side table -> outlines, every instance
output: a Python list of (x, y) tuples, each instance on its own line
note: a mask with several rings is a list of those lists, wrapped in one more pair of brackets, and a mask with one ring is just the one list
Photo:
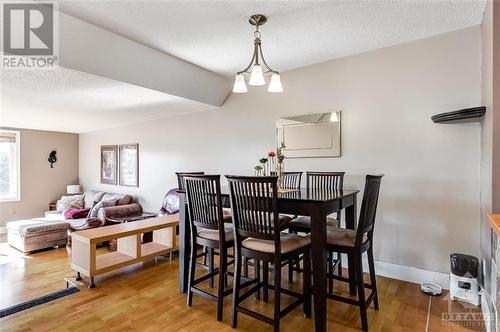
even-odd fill
[(48, 205), (48, 207), (49, 211), (53, 211), (56, 210), (57, 206), (57, 201), (52, 201), (54, 202), (50, 202)]

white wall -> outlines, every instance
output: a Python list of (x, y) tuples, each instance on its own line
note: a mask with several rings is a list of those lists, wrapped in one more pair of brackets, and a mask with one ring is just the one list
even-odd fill
[[(78, 134), (10, 128), (8, 129), (20, 130), (21, 184), (21, 201), (0, 203), (0, 227), (4, 226), (9, 221), (42, 216), (44, 211), (48, 211), (48, 204), (65, 194), (67, 185), (78, 183), (79, 164), (78, 159), (79, 138)], [(55, 149), (57, 153), (57, 161), (52, 169), (47, 160), (50, 152)]]
[[(347, 171), (346, 186), (362, 188), (364, 175), (368, 173), (385, 172), (375, 234), (376, 260), (444, 272), (449, 271), (449, 252), (479, 253), (479, 192), (480, 124), (435, 124), (429, 119), (432, 114), (480, 105), (481, 99), (480, 64), (480, 27), (473, 27), (418, 41), (356, 55), (283, 73), (282, 79), (285, 92), (281, 94), (268, 94), (263, 87), (249, 87), (249, 94), (232, 95), (220, 109), (186, 115), (114, 129), (80, 134), (80, 181), (86, 187), (137, 194), (147, 211), (157, 211), (165, 191), (176, 186), (175, 171), (203, 170), (209, 173), (232, 174), (251, 174), (257, 159), (275, 145), (275, 121), (279, 116), (336, 110), (343, 110), (342, 137), (342, 158), (286, 160), (287, 170), (343, 170)], [(99, 145), (140, 142), (140, 188), (115, 187), (99, 184)]]

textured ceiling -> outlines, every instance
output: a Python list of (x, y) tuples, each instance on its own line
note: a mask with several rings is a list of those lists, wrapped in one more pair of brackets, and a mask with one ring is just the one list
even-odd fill
[(203, 67), (229, 76), (246, 66), (250, 59), (253, 43), (253, 28), (248, 23), (249, 14), (260, 13), (267, 15), (270, 20), (261, 28), (264, 53), (269, 64), (276, 70), (283, 71), (355, 53), (409, 41), (463, 28), (481, 23), (485, 1), (265, 1), (138, 1), (126, 2), (108, 1), (90, 2), (71, 1), (60, 3), (60, 10), (156, 49), (178, 57)]
[(61, 68), (56, 70), (19, 70), (1, 71), (1, 78), (0, 124), (4, 126), (72, 132), (84, 132), (166, 117), (178, 114), (210, 109), (210, 106), (152, 90), (68, 69)]
[[(255, 1), (84, 1), (59, 2), (59, 10), (145, 45), (188, 61), (213, 71), (229, 76), (247, 65), (252, 51), (253, 29), (247, 22), (249, 14), (260, 13), (268, 15), (268, 22), (261, 28), (264, 53), (269, 64), (276, 70), (283, 71), (352, 54), (405, 42), (463, 28), (481, 23), (485, 1)], [(211, 109), (208, 106), (160, 92), (67, 69), (52, 71), (4, 71), (0, 73), (1, 100), (0, 109), (0, 124), (6, 126), (76, 132), (83, 132), (166, 117), (176, 114)]]

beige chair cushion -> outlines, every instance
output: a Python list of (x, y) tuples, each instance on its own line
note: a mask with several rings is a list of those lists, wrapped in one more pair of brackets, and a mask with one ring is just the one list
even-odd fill
[[(342, 228), (336, 227), (327, 227), (327, 243), (330, 245), (350, 247), (354, 247), (356, 235), (356, 230)], [(363, 243), (369, 239), (365, 233), (363, 239)]]
[[(281, 240), (281, 252), (282, 254), (290, 252), (305, 246), (310, 245), (311, 240), (309, 235), (305, 236), (302, 236), (295, 234), (280, 233)], [(253, 238), (248, 238), (242, 241), (242, 246), (248, 249), (262, 252), (271, 253), (275, 253), (275, 245), (273, 240), (264, 240)]]
[[(198, 237), (210, 240), (219, 241), (219, 231), (214, 229), (207, 229), (199, 228), (197, 233)], [(233, 229), (232, 224), (225, 223), (225, 237), (226, 241), (233, 241), (234, 239)]]
[[(306, 216), (300, 216), (290, 221), (290, 226), (294, 227), (303, 228), (311, 228), (311, 222), (310, 217)], [(327, 217), (327, 226), (338, 227), (340, 224), (338, 220), (334, 218), (331, 217)]]

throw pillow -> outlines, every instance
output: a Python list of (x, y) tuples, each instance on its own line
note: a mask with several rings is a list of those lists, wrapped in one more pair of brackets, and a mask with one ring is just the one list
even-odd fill
[(56, 207), (56, 211), (59, 212), (63, 212), (71, 208), (83, 208), (83, 195), (75, 195), (73, 196), (62, 196), (60, 200), (57, 201)]
[(102, 198), (105, 193), (103, 192), (96, 191), (92, 190), (89, 190), (84, 193), (84, 208), (92, 208), (94, 202), (98, 202), (103, 199)]
[(98, 216), (99, 209), (106, 207), (115, 206), (116, 204), (116, 199), (114, 200), (102, 200), (93, 206), (90, 212), (89, 218), (97, 218)]
[(123, 194), (105, 193), (101, 200), (111, 200), (116, 199), (116, 206), (124, 205), (129, 204), (132, 198), (130, 195)]

